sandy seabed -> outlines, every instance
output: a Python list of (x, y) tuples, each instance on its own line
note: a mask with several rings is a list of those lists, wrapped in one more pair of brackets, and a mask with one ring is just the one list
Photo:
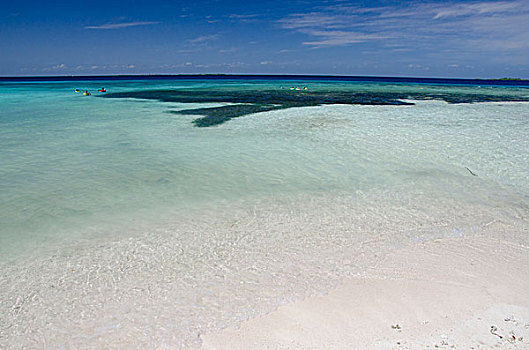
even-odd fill
[(227, 329), (203, 336), (203, 349), (438, 349), (529, 349), (529, 247), (483, 236), (442, 239), (413, 245), (391, 252), (374, 266), (366, 267), (364, 276), (345, 279), (342, 285), (323, 296), (314, 296), (302, 301), (284, 306), (269, 314), (243, 323), (239, 329)]

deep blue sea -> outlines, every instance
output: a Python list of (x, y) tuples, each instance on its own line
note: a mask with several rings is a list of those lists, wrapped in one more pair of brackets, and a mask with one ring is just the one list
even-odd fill
[(126, 348), (133, 337), (142, 348), (198, 346), (201, 332), (230, 325), (268, 311), (285, 302), (328, 290), (345, 276), (356, 275), (359, 265), (401, 245), (439, 238), (495, 232), (498, 237), (527, 243), (529, 210), (529, 91), (527, 82), (375, 78), (303, 77), (198, 76), (194, 77), (97, 77), (0, 81), (0, 329), (0, 347), (76, 348), (80, 344), (97, 347), (110, 343)]

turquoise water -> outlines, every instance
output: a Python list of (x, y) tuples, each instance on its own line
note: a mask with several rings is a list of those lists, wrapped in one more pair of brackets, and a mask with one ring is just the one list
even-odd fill
[[(22, 300), (32, 307), (19, 314), (5, 313), (4, 325), (25, 322), (42, 331), (51, 322), (46, 338), (50, 345), (84, 344), (126, 335), (138, 338), (130, 309), (119, 323), (114, 319), (132, 299), (148, 327), (165, 329), (142, 334), (139, 343), (152, 347), (163, 343), (178, 346), (198, 344), (197, 334), (206, 329), (222, 327), (266, 311), (283, 302), (327, 289), (343, 276), (356, 273), (354, 261), (403, 244), (440, 237), (478, 233), (491, 226), (513, 239), (525, 240), (529, 210), (529, 102), (529, 90), (522, 88), (377, 83), (258, 81), (109, 81), (105, 82), (9, 83), (0, 84), (0, 253), (4, 274), (1, 289), (5, 307), (10, 310)], [(259, 100), (258, 91), (280, 91), (291, 86), (307, 86), (310, 92), (390, 94), (411, 105), (332, 104), (287, 108), (240, 116), (211, 127), (196, 127), (197, 115), (172, 112), (231, 105), (227, 102), (207, 102), (208, 91), (222, 91), (233, 97), (244, 90)], [(103, 85), (110, 94), (158, 90), (199, 91), (206, 101), (189, 103), (137, 98), (101, 98), (96, 91)], [(38, 332), (24, 338), (22, 330), (11, 333), (4, 344), (39, 344)], [(81, 312), (87, 315), (78, 322), (75, 336), (61, 329), (61, 321)], [(442, 97), (476, 96), (484, 102), (448, 103)], [(64, 281), (60, 294), (43, 287), (46, 281)], [(75, 307), (60, 309), (61, 298), (76, 301)], [(147, 298), (132, 291), (140, 287), (154, 294)], [(84, 97), (73, 89), (89, 89), (94, 95)], [(84, 285), (85, 289), (72, 290), (69, 285)], [(45, 312), (54, 307), (56, 319)], [(79, 272), (75, 277), (65, 273), (73, 269)], [(101, 303), (102, 294), (113, 304)]]

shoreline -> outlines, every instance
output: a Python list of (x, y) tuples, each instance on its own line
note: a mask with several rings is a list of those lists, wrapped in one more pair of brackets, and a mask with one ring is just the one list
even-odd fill
[[(219, 264), (218, 260), (199, 263), (191, 269), (182, 258), (199, 247), (184, 247), (164, 234), (120, 240), (94, 250), (64, 252), (41, 261), (28, 262), (22, 270), (5, 269), (3, 279), (5, 289), (1, 307), (6, 311), (0, 321), (0, 347), (72, 347), (85, 349), (143, 347), (156, 349), (177, 348), (229, 349), (267, 348), (296, 349), (335, 348), (425, 349), (429, 345), (451, 345), (468, 349), (477, 344), (481, 348), (496, 339), (490, 337), (490, 326), (495, 325), (504, 338), (512, 330), (519, 342), (505, 345), (529, 345), (529, 294), (529, 249), (527, 224), (507, 225), (501, 222), (491, 222), (473, 234), (409, 243), (384, 251), (385, 244), (363, 240), (356, 256), (353, 249), (343, 256), (329, 246), (321, 256), (313, 252), (312, 260), (290, 264), (286, 259), (297, 259), (299, 251), (289, 249), (278, 256), (265, 248), (266, 257), (259, 258), (258, 250), (232, 256), (241, 268), (228, 264), (211, 269), (211, 264)], [(261, 268), (274, 274), (274, 281), (267, 281), (264, 275), (255, 274), (254, 265), (267, 264)], [(274, 237), (274, 242), (300, 223), (295, 221)], [(480, 334), (473, 343), (463, 342), (465, 334)], [(194, 240), (199, 246), (209, 237)], [(256, 223), (247, 227), (251, 231), (261, 224)], [(318, 230), (324, 238), (324, 225)], [(478, 316), (489, 324), (477, 322)], [(289, 235), (288, 241), (300, 238)], [(180, 278), (186, 275), (201, 279)], [(505, 324), (506, 317), (515, 321)]]
[[(528, 227), (522, 212), (505, 213), (500, 217), (488, 206), (459, 207), (455, 198), (441, 210), (427, 199), (436, 196), (431, 191), (423, 196), (414, 196), (417, 212), (403, 206), (405, 198), (395, 198), (389, 208), (378, 204), (372, 197), (324, 196), (316, 200), (311, 195), (292, 202), (276, 202), (232, 210), (231, 214), (207, 211), (196, 217), (169, 225), (125, 237), (88, 240), (84, 244), (66, 245), (52, 253), (4, 264), (0, 283), (1, 287), (0, 347), (15, 348), (31, 347), (114, 348), (199, 348), (204, 340), (204, 346), (222, 346), (222, 333), (230, 334), (230, 327), (246, 326), (275, 315), (283, 309), (320, 298), (331, 296), (320, 308), (362, 315), (362, 306), (371, 303), (370, 298), (359, 304), (349, 304), (348, 300), (371, 296), (377, 291), (404, 288), (387, 281), (402, 279), (429, 281), (416, 288), (424, 289), (431, 283), (446, 289), (439, 281), (461, 276), (447, 274), (440, 280), (437, 267), (447, 259), (454, 270), (461, 264), (467, 276), (476, 273), (461, 256), (469, 256), (489, 267), (479, 269), (483, 280), (489, 274), (515, 276), (505, 283), (516, 287), (522, 281), (529, 281)], [(326, 337), (351, 333), (351, 318), (338, 323), (321, 315), (313, 319), (313, 312), (302, 308), (294, 313), (308, 316), (295, 322), (335, 323), (333, 327), (308, 329), (310, 335), (318, 334), (322, 343), (318, 345), (299, 343), (295, 348), (328, 348)], [(279, 319), (270, 327), (259, 326), (249, 333), (255, 340), (264, 335), (263, 344), (240, 345), (240, 348), (266, 348), (278, 327), (286, 330), (290, 324)], [(385, 308), (371, 310), (384, 317), (384, 324), (356, 324), (353, 328), (367, 331), (381, 327), (378, 334), (385, 334), (395, 324), (411, 329), (402, 319), (384, 316)], [(385, 283), (367, 288), (355, 282), (377, 279)], [(344, 281), (352, 281), (338, 299), (332, 297)], [(350, 339), (341, 339), (334, 348), (350, 348)], [(421, 270), (422, 262), (410, 265), (418, 256), (431, 263)], [(234, 334), (223, 348), (237, 348)], [(396, 295), (386, 296), (381, 305), (393, 303)], [(502, 269), (489, 266), (488, 258), (497, 260)], [(414, 226), (401, 219), (415, 216)], [(511, 265), (505, 265), (500, 254), (509, 257)], [(279, 343), (271, 348), (280, 348), (288, 345)], [(436, 247), (431, 252), (419, 247)], [(411, 293), (409, 299), (422, 298)], [(448, 289), (447, 293), (455, 294), (459, 291)], [(529, 325), (529, 316), (522, 319)], [(453, 242), (445, 247), (441, 242)], [(307, 338), (307, 334), (300, 334), (301, 339)], [(407, 313), (400, 309), (393, 312)]]
[(312, 296), (304, 300), (283, 306), (270, 313), (245, 322), (237, 329), (229, 328), (202, 336), (204, 350), (221, 349), (307, 349), (329, 348), (334, 349), (369, 349), (484, 348), (521, 349), (529, 346), (529, 278), (529, 247), (484, 236), (437, 239), (424, 243), (415, 244), (390, 252), (374, 266), (366, 269), (364, 277), (346, 277), (342, 285), (322, 296)]

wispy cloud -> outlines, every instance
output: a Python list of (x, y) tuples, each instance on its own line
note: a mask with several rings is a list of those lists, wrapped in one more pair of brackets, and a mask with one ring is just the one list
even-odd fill
[(279, 20), (279, 22), (283, 28), (290, 29), (322, 28), (326, 28), (326, 29), (347, 27), (353, 18), (349, 15), (346, 15), (335, 13), (332, 8), (328, 8), (328, 11), (324, 12), (314, 12), (293, 14), (285, 18)]
[(205, 69), (228, 68), (234, 68), (247, 66), (248, 64), (238, 61), (233, 62), (213, 63), (206, 64), (202, 63), (192, 63), (194, 62), (186, 62), (175, 64), (164, 64), (159, 66), (158, 68), (166, 70), (185, 69), (186, 71), (191, 70), (197, 69), (197, 71), (202, 71)]
[(484, 2), (461, 4), (453, 4), (450, 8), (444, 7), (440, 7), (437, 11), (433, 18), (437, 19), (445, 17), (453, 17), (469, 15), (479, 15), (499, 13), (503, 13), (512, 11), (516, 11), (519, 5), (516, 1), (512, 2), (507, 2), (504, 1), (500, 2)]
[(109, 65), (107, 64), (101, 65), (97, 64), (89, 65), (77, 65), (71, 67), (63, 63), (51, 66), (40, 69), (45, 72), (67, 73), (72, 72), (83, 72), (106, 71), (119, 71), (134, 70), (137, 66), (133, 64), (113, 64)]
[(187, 40), (187, 42), (193, 44), (197, 44), (207, 42), (211, 40), (214, 40), (218, 38), (218, 34), (213, 34), (211, 35), (206, 35), (200, 36), (196, 38)]
[(42, 71), (47, 71), (45, 72), (54, 71), (60, 71), (68, 69), (68, 67), (66, 64), (62, 63), (48, 67), (46, 67), (42, 68)]
[(231, 47), (233, 48), (220, 49), (218, 52), (221, 54), (227, 54), (237, 52), (238, 50), (237, 48)]
[(260, 15), (256, 14), (231, 14), (227, 17), (230, 18), (230, 19), (242, 22), (253, 22), (257, 21), (257, 20)]
[(344, 45), (363, 42), (365, 41), (372, 40), (387, 39), (392, 37), (388, 35), (372, 34), (367, 34), (361, 33), (342, 30), (314, 30), (310, 29), (302, 31), (305, 33), (318, 38), (319, 40), (312, 41), (308, 41), (303, 43), (305, 45), (309, 45), (321, 47), (322, 46), (335, 46)]
[(158, 24), (161, 22), (149, 21), (137, 21), (135, 22), (110, 23), (101, 25), (93, 26), (86, 26), (83, 28), (88, 29), (118, 29), (130, 27), (141, 26)]
[(352, 5), (345, 1), (337, 5), (322, 8), (318, 11), (292, 14), (279, 20), (279, 25), (283, 28), (307, 35), (308, 39), (302, 44), (316, 47), (343, 46), (364, 42), (380, 42), (385, 45), (389, 43), (405, 48), (419, 48), (424, 51), (445, 48), (457, 48), (463, 51), (476, 50), (490, 51), (495, 50), (529, 49), (529, 31), (523, 29), (529, 22), (529, 1), (522, 0), (512, 1), (487, 1), (427, 3), (411, 3), (407, 5), (376, 7), (361, 7)]

